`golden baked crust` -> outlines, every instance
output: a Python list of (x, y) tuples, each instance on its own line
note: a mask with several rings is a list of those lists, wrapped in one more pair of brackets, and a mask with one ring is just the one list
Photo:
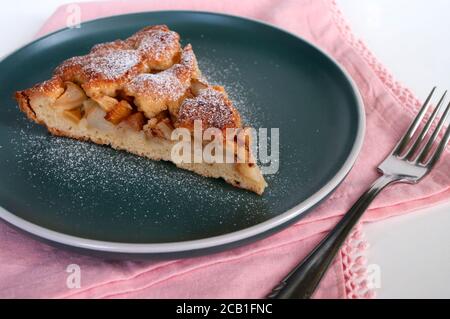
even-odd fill
[(146, 116), (150, 118), (169, 108), (171, 113), (175, 113), (177, 110), (182, 98), (184, 97), (191, 84), (191, 80), (198, 78), (200, 74), (195, 56), (192, 49), (191, 45), (187, 45), (182, 51), (180, 61), (169, 68), (158, 73), (142, 73), (132, 78), (129, 82), (124, 85), (124, 91), (126, 95), (134, 97), (134, 101), (140, 111), (144, 112)]
[(217, 128), (223, 130), (227, 128), (237, 128), (241, 127), (241, 122), (239, 114), (221, 87), (209, 87), (199, 91), (198, 95), (194, 97), (185, 99), (181, 104), (175, 126), (193, 129), (195, 121), (202, 121), (202, 129), (213, 128)]
[[(87, 55), (70, 58), (56, 68), (52, 78), (29, 89), (16, 92), (15, 96), (21, 110), (32, 120), (47, 127), (51, 134), (89, 141), (100, 144), (108, 144), (117, 149), (122, 149), (151, 159), (172, 161), (171, 152), (174, 142), (170, 140), (171, 132), (177, 127), (193, 129), (194, 121), (200, 120), (204, 129), (212, 127), (224, 130), (228, 128), (241, 128), (241, 121), (239, 113), (234, 107), (223, 87), (209, 85), (202, 77), (191, 44), (181, 48), (179, 35), (163, 25), (144, 28), (127, 39), (100, 44), (93, 47)], [(175, 163), (179, 167), (191, 170), (205, 176), (221, 178), (236, 186), (262, 194), (266, 184), (258, 167), (252, 163), (220, 164)]]
[(36, 94), (52, 94), (56, 88), (63, 88), (63, 83), (68, 81), (80, 84), (89, 97), (93, 97), (105, 94), (113, 97), (122, 88), (123, 84), (138, 74), (150, 72), (154, 70), (163, 70), (171, 66), (179, 59), (181, 51), (178, 34), (169, 30), (167, 26), (152, 26), (142, 30), (126, 40), (119, 40), (94, 46), (89, 54), (70, 58), (57, 67), (51, 79), (23, 92), (29, 96)]

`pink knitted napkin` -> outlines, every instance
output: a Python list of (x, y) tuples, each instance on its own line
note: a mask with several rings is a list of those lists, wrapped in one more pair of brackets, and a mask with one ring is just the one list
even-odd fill
[[(83, 256), (60, 250), (38, 242), (14, 230), (0, 221), (0, 297), (136, 298), (262, 298), (301, 259), (310, 251), (376, 177), (376, 167), (400, 137), (420, 105), (411, 92), (398, 84), (368, 50), (363, 43), (354, 37), (333, 0), (249, 0), (231, 1), (183, 0), (167, 1), (150, 0), (146, 1), (120, 1), (84, 3), (60, 7), (51, 17), (40, 31), (41, 35), (65, 26), (75, 10), (80, 13), (83, 21), (105, 16), (141, 11), (183, 9), (221, 12), (254, 18), (268, 22), (295, 33), (316, 44), (337, 59), (356, 81), (365, 102), (367, 119), (367, 130), (363, 150), (354, 168), (345, 181), (332, 196), (313, 213), (295, 225), (273, 236), (250, 245), (210, 256), (188, 259), (159, 262), (152, 261), (140, 262), (129, 261), (115, 262)], [(428, 178), (416, 186), (396, 186), (384, 192), (365, 215), (364, 221), (374, 221), (405, 213), (450, 199), (450, 160), (448, 150), (444, 158)], [(366, 279), (364, 251), (367, 247), (360, 226), (351, 236), (327, 274), (316, 294), (316, 298), (369, 298), (375, 296)], [(79, 265), (81, 272), (81, 287), (70, 289), (67, 284), (69, 274), (66, 270), (69, 264)]]

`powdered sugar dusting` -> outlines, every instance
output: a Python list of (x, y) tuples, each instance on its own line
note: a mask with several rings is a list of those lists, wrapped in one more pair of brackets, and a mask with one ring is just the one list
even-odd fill
[(256, 93), (250, 83), (245, 83), (243, 80), (244, 77), (238, 65), (231, 59), (216, 61), (215, 58), (210, 58), (207, 56), (199, 56), (198, 59), (199, 67), (209, 83), (216, 84), (224, 86), (226, 92), (233, 104), (240, 114), (244, 126), (251, 126), (255, 128), (261, 127), (264, 120), (265, 114), (258, 105), (254, 104)]
[(222, 93), (210, 88), (201, 91), (197, 97), (185, 100), (180, 107), (179, 120), (182, 123), (186, 121), (191, 122), (198, 120), (202, 121), (204, 128), (211, 127), (222, 129), (226, 127), (236, 127), (235, 123), (236, 117), (233, 111), (231, 104)]
[[(217, 60), (214, 50), (209, 55), (205, 55), (198, 56), (198, 63), (203, 75), (211, 85), (217, 84), (223, 86), (229, 98), (239, 113), (241, 117), (242, 126), (250, 126), (257, 130), (262, 127), (271, 127), (264, 124), (272, 122), (266, 117), (270, 115), (254, 102), (258, 100), (257, 93), (252, 86), (251, 81), (246, 80), (245, 74), (239, 66), (239, 64), (232, 59), (228, 58)], [(265, 191), (265, 196), (273, 190), (273, 185), (280, 180), (280, 173), (273, 175), (268, 175), (264, 176), (269, 186)], [(278, 183), (279, 190), (284, 188), (283, 183)], [(269, 134), (268, 138), (269, 146), (271, 142), (271, 138)], [(299, 165), (294, 169), (300, 169)]]
[(74, 58), (67, 61), (63, 64), (63, 68), (69, 68), (75, 66), (80, 67), (82, 72), (90, 78), (95, 78), (100, 77), (101, 79), (112, 80), (116, 80), (124, 75), (134, 67), (140, 63), (141, 58), (138, 52), (131, 50), (111, 50), (106, 53), (102, 52), (102, 54), (93, 54)]
[(112, 51), (107, 54), (103, 56), (93, 58), (84, 68), (87, 71), (92, 73), (96, 72), (100, 74), (104, 77), (111, 80), (116, 79), (122, 76), (132, 68), (137, 65), (140, 61), (140, 57), (138, 53), (134, 51), (130, 50), (119, 50), (117, 51)]
[(145, 73), (134, 76), (130, 81), (131, 82), (125, 84), (125, 88), (128, 93), (133, 96), (141, 95), (151, 99), (156, 99), (168, 101), (176, 101), (183, 95), (190, 85), (191, 76), (196, 72), (196, 60), (194, 55), (190, 46), (184, 49), (181, 58), (181, 63), (172, 65), (170, 68), (158, 73)]
[(56, 74), (61, 76), (66, 80), (78, 79), (76, 81), (87, 82), (94, 80), (117, 80), (126, 75), (137, 66), (141, 64), (141, 67), (136, 69), (136, 73), (143, 72), (149, 67), (159, 69), (165, 68), (173, 62), (180, 49), (179, 38), (178, 34), (170, 30), (165, 26), (154, 26), (142, 30), (125, 40), (118, 40), (111, 42), (99, 44), (93, 47), (89, 54), (72, 58), (65, 61), (56, 69)]
[[(236, 226), (247, 220), (250, 226), (263, 210), (254, 208), (267, 205), (267, 199), (243, 190), (236, 189), (222, 181), (207, 178), (176, 168), (172, 163), (158, 162), (87, 142), (82, 142), (70, 139), (54, 137), (47, 134), (38, 134), (32, 124), (25, 123), (14, 135), (12, 142), (17, 150), (16, 159), (19, 169), (25, 163), (27, 184), (36, 189), (46, 189), (49, 184), (62, 191), (54, 194), (48, 204), (50, 208), (61, 200), (57, 198), (63, 194), (70, 194), (71, 206), (66, 208), (76, 214), (89, 211), (98, 216), (103, 214), (105, 219), (127, 220), (131, 218), (149, 227), (166, 221), (172, 223), (187, 216), (195, 216), (198, 225), (211, 223), (213, 220), (217, 225), (235, 220)], [(112, 211), (103, 211), (101, 207), (108, 197), (118, 206)], [(218, 207), (227, 207), (227, 215), (217, 214)], [(180, 225), (180, 231), (186, 231), (190, 226)], [(248, 212), (242, 216), (242, 211)]]
[(171, 70), (167, 70), (156, 74), (142, 74), (138, 75), (132, 79), (130, 83), (126, 86), (128, 91), (133, 95), (138, 94), (148, 96), (173, 100), (177, 100), (178, 98), (182, 96), (187, 88), (175, 75)]
[(175, 32), (171, 31), (159, 30), (154, 30), (146, 36), (142, 37), (142, 38), (138, 45), (138, 50), (145, 54), (151, 52), (152, 59), (159, 60), (164, 59), (171, 58), (173, 52), (166, 48), (173, 47), (178, 41), (178, 36)]

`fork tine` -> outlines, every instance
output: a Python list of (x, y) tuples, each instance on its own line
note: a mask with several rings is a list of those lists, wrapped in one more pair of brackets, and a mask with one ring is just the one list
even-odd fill
[[(424, 162), (429, 155), (432, 148), (440, 133), (441, 132), (450, 113), (450, 103), (449, 103), (436, 128), (431, 137), (424, 148), (419, 156), (417, 161), (420, 163), (424, 163)], [(433, 157), (426, 165), (434, 165), (437, 160), (445, 148), (448, 141), (449, 130), (448, 129)], [(432, 162), (434, 158), (434, 163)]]
[(447, 94), (447, 91), (445, 91), (434, 110), (425, 126), (410, 150), (405, 157), (406, 159), (413, 160), (414, 156), (414, 155), (419, 148), (422, 144), (428, 133), (429, 132), (432, 125), (443, 106), (445, 106), (444, 101)]
[(450, 140), (450, 126), (448, 126), (446, 132), (437, 149), (435, 153), (427, 165), (429, 165), (430, 169), (436, 164), (444, 151)]
[(398, 145), (396, 147), (394, 151), (394, 155), (400, 155), (408, 144), (415, 133), (420, 124), (428, 110), (430, 106), (430, 101), (434, 94), (436, 90), (436, 87), (434, 87), (424, 103), (419, 113), (410, 126), (405, 134), (402, 138)]

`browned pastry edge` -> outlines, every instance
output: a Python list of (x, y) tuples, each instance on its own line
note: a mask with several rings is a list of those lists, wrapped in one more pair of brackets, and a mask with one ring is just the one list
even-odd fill
[(21, 111), (25, 113), (29, 119), (39, 124), (46, 124), (36, 118), (36, 114), (30, 105), (29, 100), (29, 98), (24, 91), (19, 91), (15, 93), (15, 97), (18, 102), (19, 107)]

